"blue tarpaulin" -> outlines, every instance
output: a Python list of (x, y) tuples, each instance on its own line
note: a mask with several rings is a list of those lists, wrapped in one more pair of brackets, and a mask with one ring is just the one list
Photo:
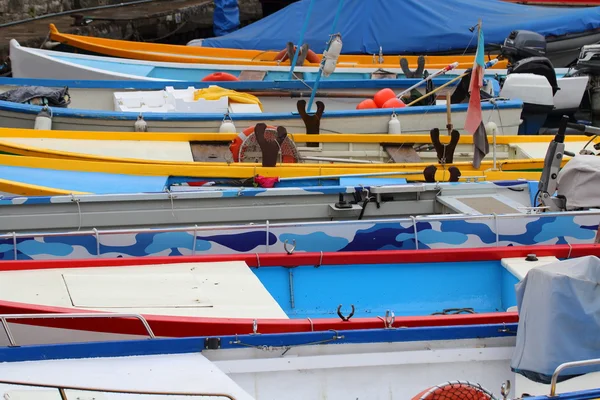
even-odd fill
[[(464, 51), (467, 47), (474, 49), (477, 43), (476, 35), (469, 30), (481, 18), (486, 44), (501, 44), (511, 31), (518, 29), (535, 31), (546, 36), (578, 33), (600, 28), (600, 7), (586, 8), (548, 8), (508, 3), (498, 0), (344, 0), (344, 6), (336, 29), (343, 35), (343, 54), (378, 54), (381, 45), (384, 54), (420, 54), (451, 51)], [(300, 0), (265, 18), (228, 35), (203, 40), (202, 46), (243, 49), (282, 50), (288, 41), (297, 43), (310, 0)], [(316, 0), (304, 41), (317, 53), (322, 53), (328, 40), (339, 0)]]
[(215, 6), (213, 18), (213, 31), (216, 36), (220, 36), (228, 34), (238, 29), (240, 24), (238, 2), (237, 0), (215, 0), (214, 2)]

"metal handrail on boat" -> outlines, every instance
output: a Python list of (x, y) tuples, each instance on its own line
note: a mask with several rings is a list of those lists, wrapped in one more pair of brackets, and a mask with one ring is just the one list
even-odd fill
[(145, 318), (142, 315), (133, 313), (84, 313), (62, 314), (56, 314), (51, 313), (47, 314), (4, 314), (0, 315), (0, 322), (2, 325), (9, 341), (9, 347), (18, 346), (15, 341), (9, 326), (7, 320), (24, 319), (74, 319), (79, 318), (83, 319), (96, 318), (136, 318), (142, 323), (150, 339), (154, 339), (156, 337), (149, 324)]
[(558, 377), (562, 371), (566, 369), (578, 367), (596, 365), (600, 365), (600, 359), (590, 359), (588, 360), (577, 361), (571, 362), (567, 362), (559, 365), (555, 370), (551, 378), (551, 382), (550, 393), (549, 397), (556, 397), (556, 388)]
[(97, 392), (111, 393), (130, 394), (155, 395), (180, 396), (213, 397), (220, 397), (232, 400), (237, 400), (233, 396), (221, 393), (207, 393), (185, 392), (173, 392), (151, 391), (142, 391), (119, 389), (112, 389), (94, 388), (62, 385), (58, 385), (35, 383), (16, 381), (0, 380), (0, 384), (49, 388), (54, 388), (58, 390), (62, 400), (68, 400), (65, 390), (73, 390)]

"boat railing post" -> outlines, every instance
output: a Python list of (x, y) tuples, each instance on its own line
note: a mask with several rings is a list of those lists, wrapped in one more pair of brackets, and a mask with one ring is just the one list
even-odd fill
[(146, 318), (140, 314), (130, 313), (84, 313), (62, 314), (48, 313), (46, 314), (6, 314), (0, 315), (0, 321), (7, 335), (11, 347), (17, 346), (16, 342), (8, 324), (7, 320), (14, 319), (71, 319), (106, 318), (135, 318), (139, 320), (145, 328), (146, 332), (150, 339), (155, 339), (156, 337)]
[(266, 239), (265, 248), (266, 248), (265, 252), (268, 253), (269, 253), (269, 243), (270, 225), (269, 220), (266, 220)]
[(194, 225), (193, 238), (192, 255), (196, 255), (197, 240), (198, 228), (197, 224)]
[(93, 228), (94, 233), (96, 241), (96, 245), (97, 255), (99, 258), (100, 254), (100, 245), (99, 236), (100, 234), (97, 228)]
[(551, 378), (551, 382), (550, 393), (549, 397), (556, 397), (556, 388), (558, 377), (562, 371), (566, 369), (580, 367), (595, 365), (600, 365), (600, 358), (598, 359), (592, 359), (579, 361), (569, 362), (564, 363), (559, 365), (555, 370)]
[(418, 236), (417, 219), (419, 217), (412, 216), (410, 216), (410, 217), (413, 222), (414, 236), (415, 244), (417, 251), (419, 248)]
[(16, 343), (13, 336), (12, 337), (12, 332), (11, 332), (7, 322), (4, 316), (3, 315), (0, 319), (2, 325), (9, 341), (10, 346), (16, 346)]
[(211, 397), (209, 398), (220, 397), (232, 400), (236, 400), (236, 398), (229, 394), (223, 393), (202, 393), (198, 392), (154, 391), (133, 390), (90, 387), (82, 386), (62, 385), (43, 383), (27, 382), (21, 381), (7, 380), (1, 379), (0, 384), (8, 385), (25, 386), (43, 388), (53, 388), (58, 390), (62, 400), (67, 400), (67, 398), (65, 390), (71, 390), (92, 392), (124, 394), (149, 395), (158, 396), (174, 396), (197, 397)]
[(13, 242), (13, 246), (14, 260), (17, 261), (18, 259), (17, 239), (17, 235), (15, 231), (12, 232)]
[(499, 225), (498, 216), (494, 211), (493, 215), (494, 217), (495, 235), (496, 243), (496, 247), (499, 247)]

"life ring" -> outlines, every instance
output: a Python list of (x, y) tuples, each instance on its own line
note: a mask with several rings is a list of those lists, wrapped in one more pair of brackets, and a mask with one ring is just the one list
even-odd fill
[[(307, 57), (304, 59), (310, 63), (319, 64), (321, 61), (317, 54), (313, 51), (309, 49), (308, 52)], [(287, 49), (283, 49), (275, 56), (274, 61), (284, 62), (285, 61), (289, 59), (287, 52)], [(296, 46), (294, 46), (294, 53), (296, 50)]]
[[(240, 162), (239, 152), (242, 146), (247, 137), (254, 133), (255, 126), (250, 126), (240, 133), (238, 135), (232, 142), (229, 147), (233, 157), (234, 162)], [(291, 155), (282, 155), (282, 163), (298, 163), (297, 159)], [(267, 125), (267, 129), (276, 130), (278, 127)]]
[(224, 72), (216, 72), (207, 76), (202, 79), (203, 82), (212, 81), (239, 81), (239, 79), (235, 76), (231, 74)]

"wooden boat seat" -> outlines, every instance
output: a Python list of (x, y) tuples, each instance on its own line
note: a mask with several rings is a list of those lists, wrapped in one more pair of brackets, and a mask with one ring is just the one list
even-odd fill
[(264, 71), (243, 70), (237, 78), (241, 81), (263, 81), (265, 76), (267, 72), (265, 71)]
[(495, 214), (510, 214), (525, 213), (528, 211), (523, 208), (521, 204), (507, 197), (500, 194), (488, 194), (484, 195), (445, 196), (439, 196), (437, 199), (440, 203), (459, 213), (464, 213), (472, 215)]

